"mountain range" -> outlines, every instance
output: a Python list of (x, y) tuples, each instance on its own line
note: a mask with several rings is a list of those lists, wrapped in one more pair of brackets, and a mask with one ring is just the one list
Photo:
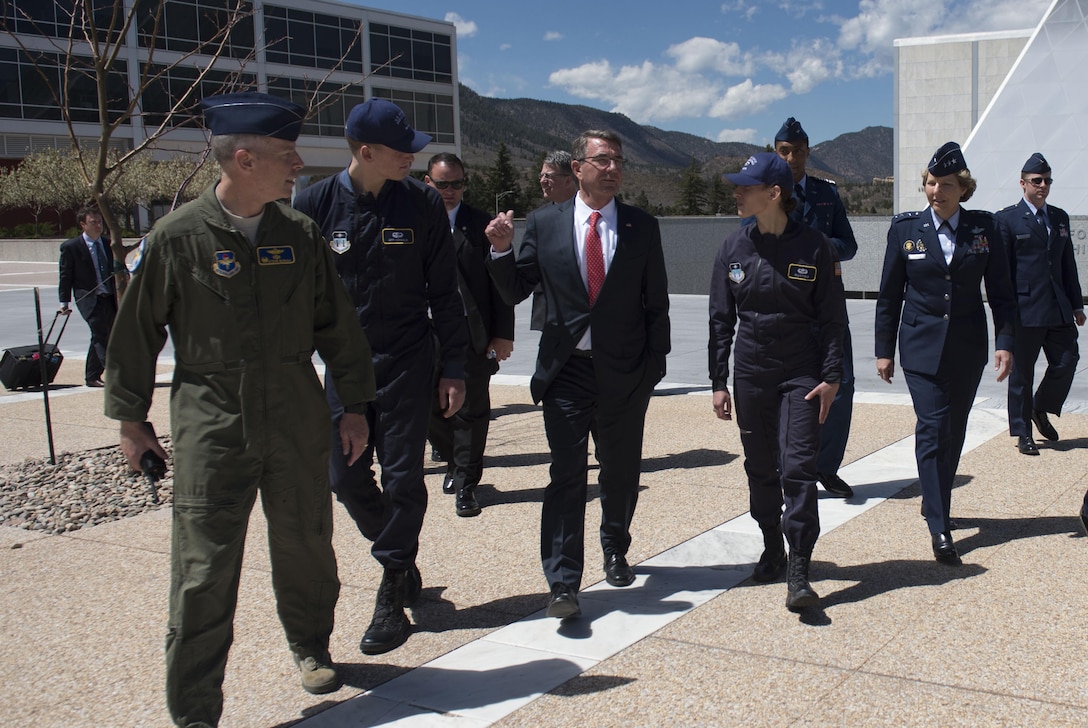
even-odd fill
[[(478, 170), (493, 163), (500, 143), (504, 143), (515, 167), (530, 173), (535, 181), (535, 168), (543, 152), (554, 149), (569, 149), (572, 139), (586, 129), (611, 129), (621, 136), (629, 169), (652, 175), (663, 174), (670, 177), (691, 165), (693, 158), (705, 172), (720, 173), (737, 169), (744, 159), (766, 147), (740, 142), (715, 142), (700, 136), (637, 124), (626, 116), (585, 106), (522, 98), (502, 99), (482, 96), (466, 86), (460, 85), (462, 149), (466, 164)], [(876, 179), (890, 178), (893, 173), (893, 131), (890, 127), (876, 126), (840, 135), (833, 139), (813, 144), (808, 166), (820, 174), (842, 182), (869, 183)]]

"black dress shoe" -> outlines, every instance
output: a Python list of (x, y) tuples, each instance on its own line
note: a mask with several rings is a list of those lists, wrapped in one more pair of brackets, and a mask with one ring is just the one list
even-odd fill
[(612, 554), (605, 557), (604, 568), (607, 583), (616, 587), (623, 587), (628, 586), (634, 582), (635, 578), (634, 572), (623, 555), (616, 554)]
[(449, 473), (447, 473), (443, 480), (442, 489), (443, 493), (451, 495), (457, 493), (457, 488), (455, 479), (453, 475)]
[(1033, 410), (1031, 418), (1038, 431), (1046, 440), (1053, 441), (1059, 440), (1059, 436), (1057, 431), (1049, 421), (1046, 411)]
[(561, 619), (565, 619), (579, 616), (581, 613), (575, 591), (569, 586), (560, 582), (552, 585), (546, 612), (546, 616)]
[(956, 549), (950, 532), (944, 532), (932, 535), (932, 545), (934, 556), (938, 562), (949, 565), (958, 566), (962, 564)]
[(1030, 435), (1024, 436), (1023, 435), (1018, 437), (1018, 442), (1017, 446), (1020, 453), (1026, 455), (1033, 456), (1037, 456), (1040, 454), (1036, 443)]
[(462, 486), (458, 489), (456, 497), (455, 510), (457, 516), (464, 517), (472, 517), (480, 514), (482, 510), (474, 494), (476, 484)]
[(99, 388), (104, 388), (104, 382), (100, 379), (95, 379), (93, 380), (86, 380), (86, 387)]
[(830, 474), (818, 473), (817, 478), (827, 492), (833, 495), (843, 498), (851, 498), (854, 494), (852, 488), (836, 474)]

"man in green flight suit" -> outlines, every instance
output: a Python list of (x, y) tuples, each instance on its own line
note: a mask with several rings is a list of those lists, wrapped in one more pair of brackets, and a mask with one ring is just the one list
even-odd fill
[(160, 220), (144, 242), (136, 273), (122, 302), (108, 350), (105, 397), (105, 415), (121, 421), (121, 448), (134, 470), (147, 450), (166, 457), (145, 423), (155, 383), (155, 364), (169, 331), (176, 353), (170, 404), (174, 462), (170, 608), (166, 645), (166, 698), (172, 718), (178, 726), (217, 726), (223, 707), (222, 683), (230, 644), (247, 524), (258, 490), (268, 525), (272, 576), (278, 612), (305, 689), (314, 694), (334, 691), (341, 685), (328, 650), (339, 586), (332, 542), (332, 514), (329, 482), (330, 412), (311, 358), (315, 348), (335, 379), (347, 412), (341, 424), (341, 445), (349, 463), (361, 455), (369, 436), (364, 410), (375, 394), (371, 352), (317, 225), (284, 203), (303, 164), (294, 146), (307, 109), (262, 93), (239, 93), (206, 98), (202, 103), (222, 179), (198, 198)]

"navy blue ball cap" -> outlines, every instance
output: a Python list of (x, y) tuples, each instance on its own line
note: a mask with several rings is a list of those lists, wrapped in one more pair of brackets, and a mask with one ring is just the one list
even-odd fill
[(200, 102), (204, 112), (205, 125), (213, 135), (250, 134), (277, 138), (292, 142), (297, 140), (307, 113), (307, 109), (291, 101), (260, 92), (241, 92), (206, 97)]
[(949, 141), (943, 145), (936, 151), (927, 168), (929, 172), (935, 176), (947, 176), (968, 169), (959, 144), (953, 141)]
[(431, 136), (414, 130), (408, 123), (405, 113), (393, 102), (380, 98), (371, 98), (365, 102), (357, 105), (352, 109), (345, 125), (345, 133), (347, 137), (363, 144), (381, 144), (403, 153), (417, 153), (433, 140)]
[(792, 143), (802, 141), (808, 144), (809, 138), (799, 122), (793, 117), (789, 117), (784, 123), (776, 135), (774, 141)]
[(1046, 174), (1052, 171), (1050, 166), (1044, 156), (1041, 153), (1037, 152), (1032, 154), (1030, 158), (1025, 163), (1022, 169), (1022, 173), (1041, 174)]
[(793, 187), (793, 174), (788, 164), (775, 152), (762, 152), (749, 157), (738, 173), (722, 175), (728, 180), (737, 186), (770, 185), (778, 185), (784, 192), (792, 193)]

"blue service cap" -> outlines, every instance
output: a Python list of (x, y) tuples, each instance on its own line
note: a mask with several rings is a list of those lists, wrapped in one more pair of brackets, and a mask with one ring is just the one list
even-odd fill
[(348, 138), (364, 144), (381, 144), (403, 153), (417, 153), (433, 140), (431, 136), (414, 130), (408, 123), (405, 113), (393, 102), (380, 98), (372, 98), (352, 108), (345, 126), (345, 133)]
[(1052, 172), (1050, 165), (1041, 153), (1037, 152), (1032, 154), (1030, 158), (1025, 163), (1022, 169), (1022, 173), (1045, 174)]
[(929, 172), (935, 176), (947, 176), (968, 169), (959, 144), (953, 141), (949, 141), (943, 145), (936, 151), (927, 168)]
[(808, 144), (809, 138), (799, 122), (793, 117), (789, 117), (783, 124), (774, 139), (775, 143), (785, 141), (783, 142), (793, 143), (798, 141), (802, 141)]
[(787, 195), (792, 194), (793, 186), (793, 174), (788, 164), (775, 152), (762, 152), (749, 157), (738, 173), (722, 175), (728, 180), (737, 186), (768, 185), (778, 185)]
[(257, 92), (240, 92), (207, 97), (200, 102), (204, 111), (205, 125), (213, 135), (250, 134), (277, 138), (294, 142), (298, 137), (307, 114), (307, 109), (288, 100)]

